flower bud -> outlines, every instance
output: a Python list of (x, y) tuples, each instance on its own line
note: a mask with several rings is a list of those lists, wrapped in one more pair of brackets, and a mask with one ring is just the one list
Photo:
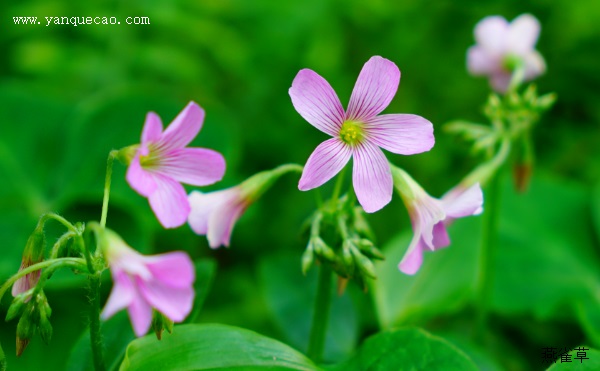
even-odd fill
[(556, 101), (557, 97), (558, 96), (554, 93), (548, 93), (538, 98), (536, 104), (539, 110), (543, 111), (547, 110), (553, 106)]
[(31, 320), (30, 311), (26, 311), (21, 317), (19, 321), (17, 326), (16, 341), (16, 355), (20, 356), (28, 345), (31, 338), (33, 336), (35, 327)]
[(349, 276), (353, 276), (352, 275), (354, 271), (354, 259), (351, 251), (353, 247), (351, 241), (347, 240), (343, 242), (342, 255), (342, 259), (345, 269)]
[(31, 298), (30, 293), (23, 293), (16, 296), (10, 306), (7, 312), (6, 319), (4, 319), (8, 322), (22, 314), (25, 308), (26, 304)]
[(380, 250), (376, 248), (370, 240), (365, 239), (361, 239), (358, 243), (358, 246), (361, 252), (365, 253), (368, 257), (375, 259), (381, 260), (385, 260), (385, 257)]
[(39, 323), (38, 327), (40, 335), (45, 344), (49, 344), (50, 340), (52, 336), (53, 330), (52, 326), (48, 318), (47, 314), (43, 308), (41, 308), (39, 312), (40, 317), (39, 319)]
[(375, 269), (373, 263), (365, 256), (360, 253), (357, 249), (350, 250), (354, 257), (355, 262), (360, 272), (371, 278), (376, 279)]
[(162, 340), (162, 334), (165, 328), (170, 335), (173, 329), (173, 321), (172, 321), (166, 317), (161, 313), (159, 311), (153, 310), (153, 316), (151, 325), (155, 333), (158, 340)]
[[(46, 242), (43, 227), (43, 223), (38, 223), (38, 225), (27, 241), (23, 254), (20, 271), (29, 267), (30, 266), (43, 261), (44, 250)], [(38, 270), (18, 279), (13, 286), (11, 292), (13, 296), (16, 296), (27, 291), (36, 285), (39, 279), (41, 272), (42, 271)]]
[(316, 237), (312, 239), (313, 243), (314, 252), (318, 255), (323, 257), (328, 260), (331, 261), (335, 260), (336, 256), (335, 252), (319, 237)]
[(523, 193), (527, 191), (530, 182), (532, 171), (532, 167), (531, 163), (518, 163), (513, 166), (513, 176), (515, 188), (518, 192)]
[(372, 239), (375, 237), (367, 221), (364, 216), (362, 207), (356, 206), (353, 211), (353, 229), (360, 235)]
[(309, 243), (302, 256), (301, 262), (302, 272), (305, 276), (315, 260), (314, 259), (313, 246), (311, 241), (309, 241)]

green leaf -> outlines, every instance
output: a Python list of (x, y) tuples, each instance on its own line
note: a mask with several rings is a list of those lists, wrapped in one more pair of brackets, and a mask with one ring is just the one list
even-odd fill
[(376, 370), (436, 370), (445, 371), (458, 370), (462, 371), (477, 370), (475, 365), (462, 351), (443, 339), (432, 335), (420, 329), (401, 329), (393, 331), (385, 331), (368, 338), (357, 351), (352, 358), (342, 363), (329, 368), (331, 371)]
[[(571, 362), (561, 362), (560, 357), (552, 366), (547, 369), (549, 371), (569, 371), (573, 370), (582, 371), (595, 371), (600, 370), (600, 350), (592, 349), (588, 346), (582, 346), (576, 348), (569, 352)], [(580, 348), (584, 348), (588, 350), (581, 352)], [(584, 358), (590, 358), (588, 359), (582, 359)]]
[[(480, 238), (480, 230), (481, 218), (473, 217), (456, 221), (449, 229), (451, 241), (450, 247), (431, 253), (425, 253), (424, 262), (418, 273), (412, 276), (404, 274), (398, 270), (398, 264), (402, 258), (408, 246), (413, 232), (405, 232), (388, 242), (383, 248), (386, 261), (376, 263), (376, 271), (378, 279), (372, 283), (370, 291), (374, 297), (375, 307), (381, 327), (388, 328), (395, 324), (427, 318), (443, 313), (447, 314), (460, 309), (469, 298), (470, 293), (474, 288), (478, 247)], [(451, 277), (451, 279), (438, 279), (441, 277)]]
[(126, 355), (120, 370), (148, 370), (152, 369), (161, 370), (204, 370), (227, 369), (259, 370), (263, 369), (276, 370), (320, 370), (310, 360), (300, 353), (284, 344), (251, 331), (230, 326), (215, 324), (192, 325), (175, 326), (173, 334), (164, 336), (162, 341), (158, 341), (153, 335), (134, 340), (127, 348)]
[[(259, 267), (259, 275), (264, 292), (266, 300), (273, 315), (273, 319), (285, 336), (286, 342), (302, 351), (306, 351), (311, 327), (317, 282), (316, 269), (311, 269), (305, 277), (301, 272), (300, 257), (295, 255), (264, 258)], [(325, 361), (335, 361), (347, 357), (355, 348), (358, 338), (358, 315), (348, 293), (341, 296), (332, 293), (332, 303), (330, 320), (326, 338), (324, 357)]]
[(588, 190), (575, 184), (559, 182), (536, 175), (528, 193), (524, 195), (516, 195), (506, 183), (503, 199), (500, 223), (500, 234), (494, 279), (493, 310), (508, 316), (532, 314), (539, 320), (557, 319), (568, 320), (576, 314), (589, 338), (596, 344), (600, 341), (598, 332), (600, 300), (598, 289), (600, 285), (600, 262), (594, 249), (589, 212), (589, 195)]

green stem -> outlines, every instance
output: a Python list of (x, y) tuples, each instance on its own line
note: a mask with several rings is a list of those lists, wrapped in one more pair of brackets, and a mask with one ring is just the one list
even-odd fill
[(319, 271), (318, 284), (311, 329), (307, 355), (311, 359), (316, 363), (320, 362), (323, 354), (330, 313), (332, 296), (331, 283), (332, 272), (331, 267), (327, 264), (320, 264)]
[(337, 204), (337, 201), (340, 195), (341, 189), (343, 183), (346, 170), (347, 166), (345, 166), (338, 175), (331, 198), (334, 205)]
[(89, 275), (89, 292), (91, 300), (90, 307), (90, 336), (94, 367), (96, 371), (102, 371), (106, 369), (103, 356), (103, 346), (100, 325), (100, 273)]
[(69, 267), (74, 268), (85, 271), (87, 270), (84, 259), (79, 258), (67, 258), (49, 259), (33, 265), (21, 270), (6, 281), (0, 288), (0, 301), (4, 294), (18, 279), (38, 270), (47, 268), (55, 264), (60, 263), (60, 267)]
[(497, 227), (500, 203), (499, 200), (500, 192), (499, 185), (500, 175), (498, 173), (491, 177), (486, 195), (485, 211), (483, 216), (482, 243), (479, 259), (479, 269), (477, 283), (477, 301), (479, 308), (477, 322), (477, 332), (480, 337), (484, 334), (487, 326), (487, 320), (493, 289), (493, 283), (495, 263), (496, 250), (498, 239), (498, 234)]
[(108, 154), (106, 174), (104, 189), (104, 194), (103, 201), (101, 218), (100, 225), (104, 228), (106, 224), (107, 215), (110, 190), (112, 171), (114, 159), (118, 154), (119, 151), (113, 150)]
[(64, 225), (68, 230), (74, 233), (78, 232), (76, 228), (76, 227), (63, 217), (55, 213), (49, 212), (44, 214), (43, 214), (38, 221), (38, 224), (36, 228), (42, 228), (45, 223), (48, 219), (53, 219)]

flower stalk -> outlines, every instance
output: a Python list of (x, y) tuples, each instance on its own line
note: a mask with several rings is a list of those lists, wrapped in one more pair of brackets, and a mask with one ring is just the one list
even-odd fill
[(332, 293), (331, 285), (332, 283), (332, 272), (331, 267), (327, 264), (321, 264), (319, 268), (319, 273), (317, 290), (314, 308), (307, 355), (311, 359), (316, 363), (320, 362), (323, 355), (330, 314), (331, 309)]

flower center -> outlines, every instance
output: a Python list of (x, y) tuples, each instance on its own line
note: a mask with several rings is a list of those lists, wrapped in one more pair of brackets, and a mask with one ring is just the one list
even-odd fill
[(339, 133), (340, 138), (347, 144), (352, 146), (360, 143), (364, 136), (364, 130), (362, 126), (362, 123), (353, 121), (345, 121), (342, 126)]
[(513, 72), (515, 70), (523, 64), (523, 62), (522, 58), (516, 55), (512, 54), (508, 54), (503, 58), (502, 63), (502, 68), (509, 72)]
[[(140, 157), (139, 155), (140, 164), (142, 167), (147, 169), (161, 165), (160, 164), (160, 159), (161, 159), (159, 151), (155, 150), (150, 144), (146, 150), (140, 150)], [(147, 152), (144, 154), (142, 153)]]

